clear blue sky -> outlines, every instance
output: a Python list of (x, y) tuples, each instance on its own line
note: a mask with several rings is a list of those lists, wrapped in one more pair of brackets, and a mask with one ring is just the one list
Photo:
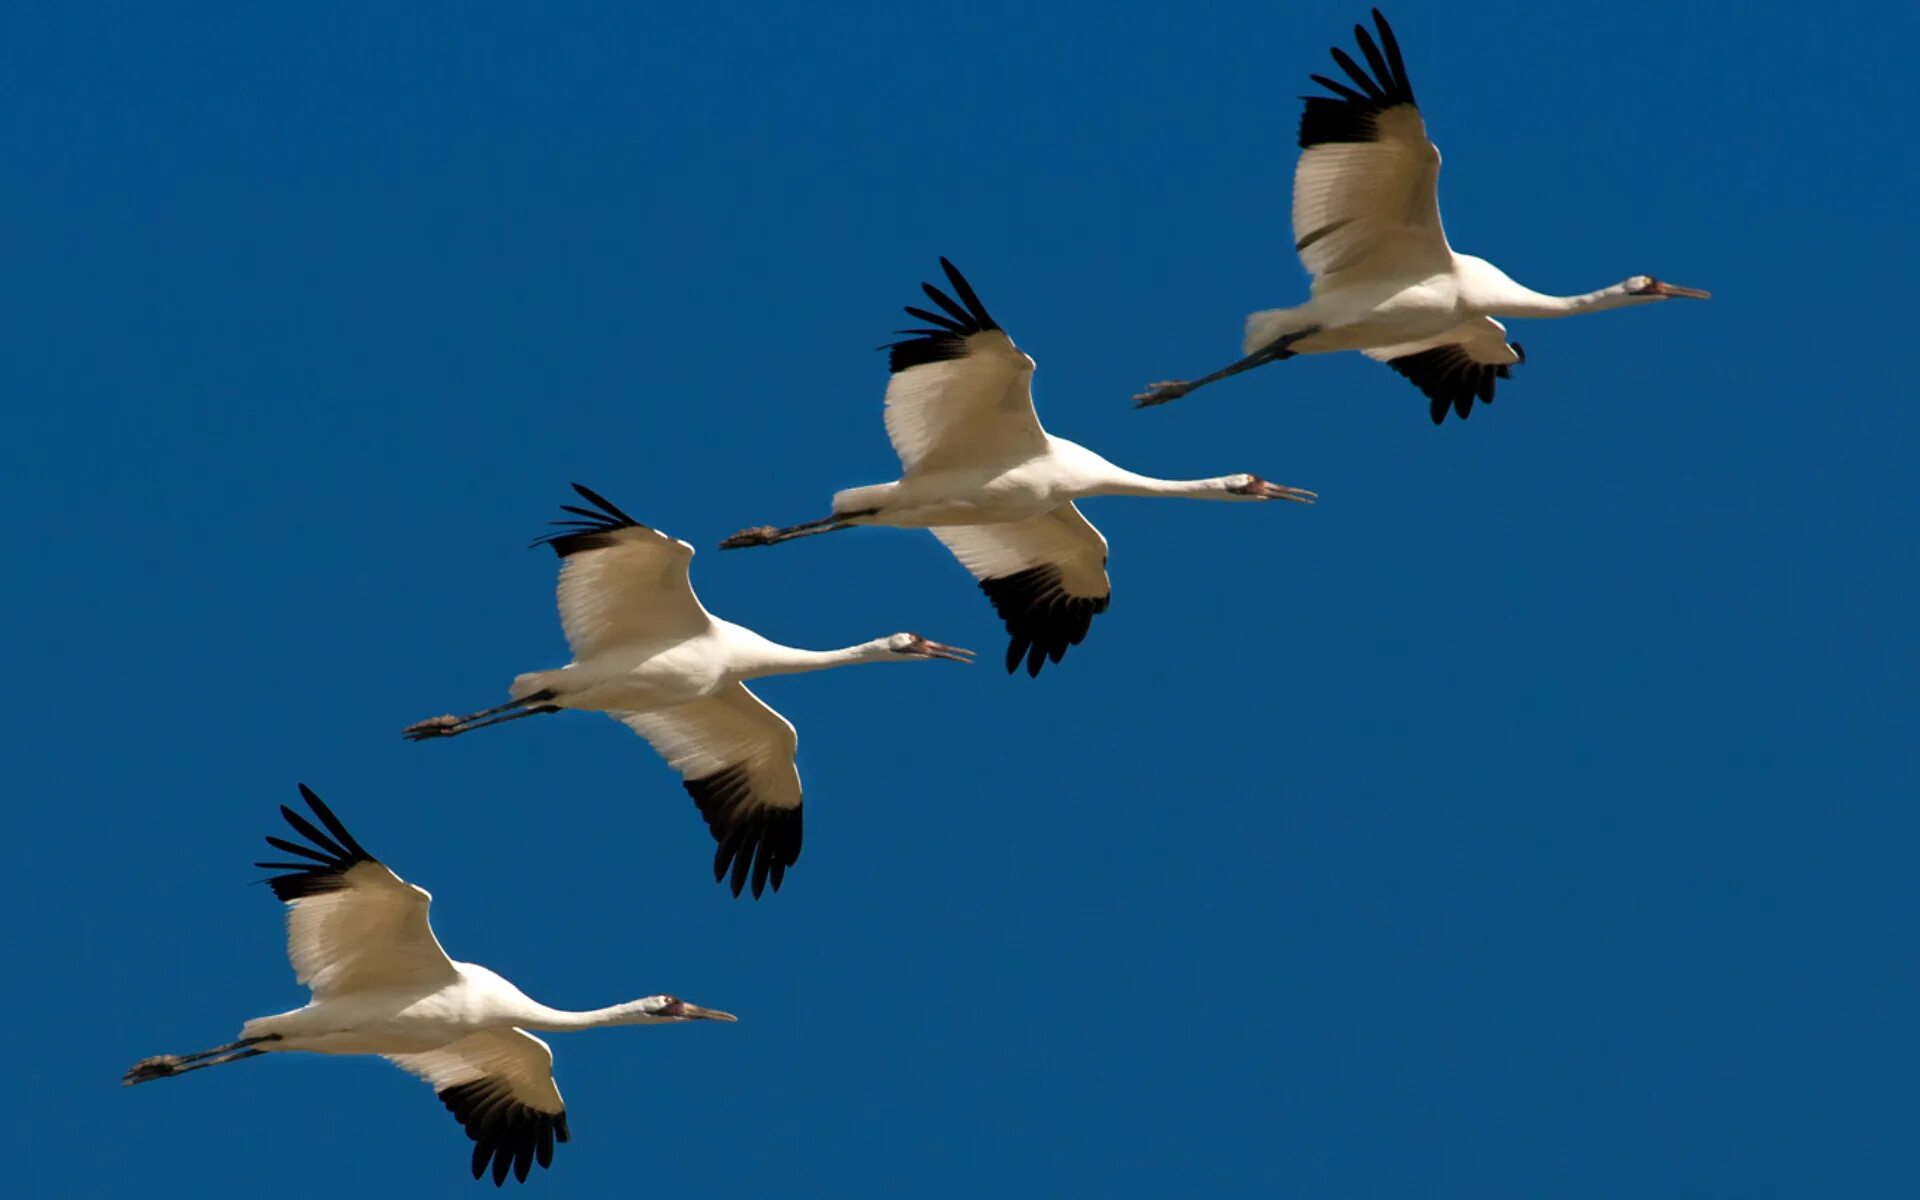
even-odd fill
[[(1406, 382), (1354, 356), (1295, 360), (1145, 413), (1127, 404), (1141, 383), (1226, 362), (1245, 312), (1304, 296), (1286, 222), (1298, 96), (1365, 5), (857, 5), (796, 18), (711, 6), (219, 5), (9, 4), (0, 16), (0, 390), (10, 821), (3, 840), (11, 1175), (33, 1196), (389, 1196), (464, 1195), (465, 1138), (424, 1087), (378, 1061), (278, 1057), (131, 1091), (115, 1080), (137, 1057), (224, 1041), (246, 1017), (297, 1005), (275, 904), (250, 864), (300, 779), (328, 797), (372, 850), (433, 891), (442, 940), (555, 1004), (587, 1007), (663, 990), (741, 1013), (740, 1024), (556, 1037), (576, 1138), (528, 1194), (692, 1196), (1896, 1197), (1920, 1192), (1920, 933), (1913, 364), (1911, 6), (1397, 5), (1390, 10), (1445, 163), (1441, 199), (1452, 240), (1546, 291), (1585, 291), (1641, 271), (1714, 290), (1715, 300), (1515, 327), (1531, 356), (1491, 409), (1436, 430)], [(1107, 501), (1087, 506), (1113, 543), (1114, 604), (1083, 647), (1037, 681), (939, 664), (771, 681), (762, 692), (798, 725), (810, 812), (805, 855), (777, 898), (736, 902), (708, 880), (709, 838), (671, 772), (614, 722), (567, 714), (440, 746), (402, 743), (406, 722), (495, 702), (515, 672), (563, 663), (548, 552), (525, 550), (576, 478), (701, 549), (694, 582), (712, 609), (787, 642), (828, 647), (907, 628), (998, 656), (1004, 635), (967, 577), (927, 535), (879, 530), (724, 556), (711, 545), (742, 525), (815, 516), (833, 489), (893, 477), (880, 417), (885, 339), (946, 253), (1039, 365), (1038, 404), (1051, 428), (1152, 474), (1254, 473), (1321, 492), (1318, 508)]]

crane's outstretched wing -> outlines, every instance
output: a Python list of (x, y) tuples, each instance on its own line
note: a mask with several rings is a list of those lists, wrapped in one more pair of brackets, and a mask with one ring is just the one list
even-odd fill
[(1355, 25), (1355, 37), (1371, 73), (1340, 48), (1332, 48), (1332, 57), (1352, 81), (1353, 86), (1316, 74), (1309, 78), (1336, 96), (1306, 96), (1298, 137), (1302, 153), (1295, 171), (1292, 216), (1297, 251), (1318, 287), (1330, 276), (1361, 269), (1375, 257), (1391, 258), (1396, 272), (1412, 273), (1423, 267), (1439, 272), (1449, 268), (1450, 256), (1436, 200), (1440, 153), (1428, 138), (1397, 42), (1385, 18), (1374, 9), (1379, 45), (1363, 26)]
[(594, 508), (563, 505), (573, 518), (552, 523), (566, 530), (537, 538), (534, 544), (549, 544), (562, 559), (557, 596), (563, 630), (576, 659), (584, 659), (609, 646), (638, 642), (682, 640), (704, 630), (712, 620), (693, 592), (688, 573), (693, 547), (638, 522), (589, 488), (575, 482), (572, 488)]
[(457, 978), (453, 964), (436, 939), (429, 922), (430, 893), (406, 882), (367, 852), (316, 794), (303, 783), (299, 790), (324, 830), (287, 806), (280, 806), (286, 821), (308, 844), (268, 835), (267, 843), (301, 861), (258, 862), (255, 866), (290, 871), (267, 881), (277, 897), (287, 904), (288, 954), (298, 980), (318, 998), (359, 989), (432, 989)]
[(1366, 356), (1383, 362), (1416, 385), (1430, 400), (1430, 415), (1435, 425), (1443, 422), (1450, 406), (1462, 420), (1468, 417), (1475, 397), (1487, 405), (1493, 402), (1497, 380), (1510, 378), (1511, 366), (1525, 362), (1523, 347), (1505, 341), (1506, 328), (1492, 318), (1478, 317), (1426, 340), (1364, 350)]
[(429, 1052), (385, 1055), (392, 1063), (430, 1083), (443, 1103), (455, 1115), (475, 1144), (470, 1166), (475, 1180), (484, 1177), (490, 1164), (494, 1183), (501, 1186), (510, 1171), (524, 1183), (534, 1162), (550, 1167), (555, 1142), (567, 1142), (570, 1136), (563, 1101), (552, 1076), (552, 1055), (547, 1043), (520, 1029), (493, 1029), (469, 1035)]
[(758, 899), (768, 881), (777, 892), (787, 869), (796, 863), (802, 844), (802, 788), (795, 761), (798, 738), (791, 723), (737, 682), (713, 696), (658, 711), (612, 714), (640, 735), (683, 777), (683, 784), (696, 803), (718, 845), (713, 865), (716, 882), (731, 874), (731, 892), (737, 897), (751, 874), (751, 893)]
[(1070, 502), (1040, 516), (1021, 521), (987, 525), (934, 527), (930, 530), (979, 581), (982, 591), (992, 600), (1011, 637), (1005, 665), (1011, 674), (1024, 657), (1029, 675), (1037, 676), (1046, 659), (1059, 663), (1069, 646), (1083, 641), (1094, 616), (1108, 609), (1111, 586), (1106, 572), (1107, 542)]
[(909, 337), (888, 345), (892, 375), (886, 394), (885, 424), (906, 476), (960, 467), (988, 467), (1025, 461), (1047, 452), (1047, 440), (1033, 407), (1030, 388), (1034, 364), (995, 322), (964, 277), (944, 256), (940, 261), (959, 301), (927, 282), (922, 289), (941, 312), (910, 306), (904, 312), (930, 327), (897, 331)]

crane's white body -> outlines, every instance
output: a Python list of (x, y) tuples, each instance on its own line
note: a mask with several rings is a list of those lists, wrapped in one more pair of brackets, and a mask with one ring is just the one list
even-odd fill
[(706, 627), (686, 637), (642, 638), (592, 648), (562, 668), (528, 673), (516, 677), (510, 691), (516, 698), (547, 690), (553, 694), (542, 702), (566, 709), (602, 712), (652, 712), (718, 696), (749, 680), (867, 662), (898, 661), (885, 638), (833, 651), (804, 650), (776, 643), (747, 628), (709, 615)]
[(1363, 265), (1316, 280), (1308, 303), (1294, 308), (1266, 310), (1249, 316), (1242, 349), (1250, 354), (1288, 334), (1303, 333), (1288, 346), (1293, 353), (1306, 354), (1356, 350), (1365, 352), (1423, 348), (1454, 340), (1484, 343), (1483, 361), (1517, 363), (1520, 357), (1504, 343), (1504, 329), (1492, 317), (1558, 317), (1652, 302), (1667, 297), (1629, 294), (1619, 285), (1576, 296), (1552, 296), (1525, 288), (1487, 260), (1446, 249), (1447, 269), (1429, 274), (1416, 263), (1389, 256), (1370, 259)]
[(378, 979), (345, 993), (315, 998), (300, 1008), (247, 1021), (241, 1030), (241, 1039), (273, 1039), (272, 1050), (340, 1054), (412, 1054), (439, 1049), (475, 1033), (511, 1029), (565, 1032), (618, 1025), (667, 1023), (667, 1018), (655, 1017), (629, 1004), (585, 1012), (561, 1010), (536, 1002), (496, 972), (477, 964), (449, 961), (453, 979), (432, 989)]
[(319, 827), (285, 806), (281, 811), (305, 844), (273, 836), (266, 840), (295, 859), (255, 864), (288, 872), (267, 881), (287, 906), (287, 952), (297, 980), (310, 990), (310, 1002), (298, 1009), (247, 1021), (235, 1043), (186, 1056), (157, 1056), (135, 1065), (123, 1080), (131, 1085), (265, 1054), (299, 1051), (333, 1055), (379, 1055), (431, 1083), (476, 1143), (471, 1167), (477, 1179), (491, 1166), (496, 1184), (511, 1172), (524, 1181), (533, 1162), (549, 1165), (554, 1143), (568, 1140), (565, 1106), (552, 1075), (552, 1050), (527, 1030), (575, 1031), (593, 1028), (733, 1017), (660, 995), (589, 1011), (560, 1010), (536, 1002), (485, 966), (451, 960), (439, 943), (429, 923), (431, 896), (371, 856), (311, 790), (301, 787)]
[(1312, 493), (1274, 485), (1249, 474), (1182, 480), (1157, 479), (1123, 469), (1081, 445), (1044, 431), (1030, 393), (1035, 364), (996, 323), (956, 267), (941, 259), (958, 301), (929, 283), (922, 287), (943, 312), (908, 307), (907, 312), (931, 326), (892, 346), (884, 420), (902, 468), (900, 479), (836, 492), (830, 517), (783, 529), (756, 527), (725, 540), (723, 548), (758, 545), (863, 525), (930, 529), (977, 579), (1011, 634), (1006, 666), (1010, 672), (1024, 659), (1031, 675), (1084, 638), (1093, 616), (1107, 608), (1111, 589), (1106, 570), (1107, 542), (1075, 506), (1078, 500), (1102, 496), (1150, 496), (1239, 501), (1313, 500)]
[(1475, 399), (1491, 404), (1496, 382), (1525, 357), (1519, 346), (1508, 343), (1498, 317), (1558, 317), (1708, 294), (1639, 275), (1597, 291), (1569, 296), (1546, 295), (1521, 285), (1485, 259), (1454, 252), (1445, 236), (1436, 196), (1441, 154), (1428, 137), (1394, 33), (1376, 8), (1379, 44), (1363, 26), (1354, 27), (1365, 67), (1337, 47), (1331, 52), (1352, 85), (1317, 75), (1311, 79), (1336, 95), (1307, 97), (1298, 137), (1302, 153), (1295, 171), (1291, 217), (1296, 250), (1313, 280), (1309, 301), (1301, 306), (1255, 312), (1246, 321), (1242, 360), (1198, 380), (1158, 383), (1135, 398), (1143, 405), (1165, 403), (1208, 383), (1292, 355), (1356, 350), (1391, 366), (1429, 396), (1433, 421), (1440, 423), (1450, 409), (1465, 419)]
[(906, 472), (898, 481), (842, 490), (833, 499), (835, 516), (852, 524), (921, 528), (1009, 523), (1042, 516), (1074, 501), (1101, 496), (1166, 496), (1207, 499), (1253, 499), (1227, 490), (1240, 476), (1190, 480), (1161, 480), (1127, 471), (1083, 446), (1044, 432), (1044, 450), (1038, 456), (1006, 465), (998, 464), (990, 446), (981, 446), (982, 457), (995, 465), (956, 467), (929, 472)]

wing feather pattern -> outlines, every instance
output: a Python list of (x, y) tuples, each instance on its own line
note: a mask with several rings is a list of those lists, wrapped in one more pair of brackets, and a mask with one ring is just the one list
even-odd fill
[(563, 630), (576, 659), (585, 659), (615, 644), (682, 641), (708, 628), (711, 618), (694, 593), (688, 576), (693, 547), (636, 521), (593, 490), (575, 482), (573, 489), (593, 507), (561, 506), (571, 517), (551, 523), (562, 528), (533, 542), (551, 546), (563, 561), (556, 594)]
[(429, 919), (430, 894), (410, 884), (368, 853), (313, 791), (302, 783), (299, 790), (319, 825), (286, 806), (280, 808), (287, 822), (308, 844), (268, 835), (268, 844), (298, 860), (258, 862), (255, 866), (287, 872), (266, 881), (287, 907), (288, 956), (298, 979), (318, 998), (365, 988), (433, 989), (455, 979), (455, 968), (433, 933)]
[(1370, 358), (1381, 361), (1419, 387), (1430, 400), (1430, 416), (1435, 425), (1443, 422), (1450, 408), (1463, 420), (1468, 418), (1475, 398), (1485, 405), (1493, 402), (1497, 381), (1510, 378), (1512, 366), (1526, 362), (1523, 347), (1505, 340), (1506, 330), (1499, 322), (1482, 316), (1424, 341), (1368, 349), (1363, 352)]
[(1022, 521), (973, 526), (943, 526), (930, 529), (978, 580), (1011, 635), (1005, 665), (1011, 674), (1024, 658), (1029, 676), (1037, 676), (1046, 661), (1060, 662), (1069, 647), (1084, 640), (1094, 616), (1107, 610), (1111, 591), (1106, 569), (1107, 542), (1071, 502), (1045, 514)]
[(749, 882), (756, 900), (769, 883), (778, 892), (787, 869), (796, 863), (802, 844), (802, 788), (795, 761), (798, 738), (792, 725), (741, 684), (735, 683), (716, 695), (670, 708), (646, 712), (612, 714), (640, 735), (683, 777), (683, 785), (696, 803), (717, 844), (713, 866), (715, 881), (728, 880), (736, 897)]
[(384, 1056), (397, 1066), (429, 1082), (475, 1144), (470, 1165), (475, 1180), (490, 1173), (496, 1186), (503, 1184), (509, 1172), (524, 1183), (536, 1161), (543, 1168), (551, 1165), (554, 1143), (571, 1140), (564, 1103), (552, 1075), (552, 1053), (546, 1042), (516, 1027), (474, 1033), (432, 1051)]
[(888, 345), (891, 375), (886, 395), (885, 425), (903, 468), (903, 477), (957, 468), (1011, 465), (1046, 453), (1046, 437), (1033, 406), (1030, 387), (1034, 364), (999, 327), (958, 269), (944, 257), (940, 260), (957, 300), (929, 282), (921, 287), (939, 311), (910, 306), (904, 310), (926, 327), (897, 331), (905, 337)]
[(1390, 257), (1402, 273), (1425, 266), (1437, 272), (1448, 268), (1450, 259), (1436, 199), (1440, 154), (1427, 135), (1395, 36), (1378, 9), (1373, 10), (1379, 43), (1363, 26), (1355, 25), (1355, 38), (1367, 63), (1364, 67), (1337, 46), (1331, 54), (1352, 85), (1317, 74), (1309, 78), (1335, 95), (1305, 97), (1298, 138), (1302, 153), (1295, 171), (1292, 212), (1296, 249), (1318, 288), (1327, 277), (1363, 269), (1374, 257)]

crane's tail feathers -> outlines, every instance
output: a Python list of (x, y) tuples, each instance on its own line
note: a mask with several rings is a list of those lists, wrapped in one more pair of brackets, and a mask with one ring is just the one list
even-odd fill
[(553, 693), (551, 685), (564, 669), (560, 669), (525, 673), (516, 676), (510, 688), (509, 695), (515, 701), (551, 700)]
[(843, 520), (873, 515), (882, 509), (889, 498), (900, 486), (896, 483), (883, 483), (845, 489), (835, 492), (831, 510), (833, 518)]
[(1299, 332), (1303, 327), (1298, 318), (1296, 309), (1282, 308), (1251, 313), (1246, 319), (1242, 353), (1250, 355), (1289, 333)]

